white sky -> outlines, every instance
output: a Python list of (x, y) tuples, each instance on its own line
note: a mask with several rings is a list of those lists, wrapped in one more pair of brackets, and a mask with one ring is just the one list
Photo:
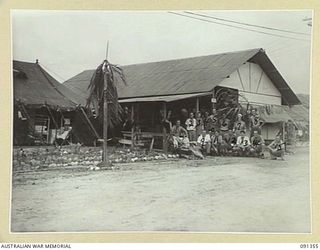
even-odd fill
[[(310, 51), (311, 41), (300, 41), (257, 33), (205, 22), (171, 14), (167, 12), (145, 12), (71, 11), (36, 11), (14, 10), (12, 14), (12, 33), (13, 43), (12, 47), (13, 59), (18, 60), (33, 62), (37, 59), (58, 81), (62, 82), (84, 70), (96, 68), (105, 57), (107, 40), (109, 40), (109, 60), (113, 63), (122, 65), (206, 55), (224, 52), (263, 47), (272, 61), (289, 84), (296, 93), (309, 93), (310, 59)], [(303, 19), (307, 17), (312, 17), (312, 11), (207, 11), (202, 13), (221, 18), (253, 24), (306, 33), (311, 33), (312, 29)], [(261, 31), (303, 39), (311, 39), (311, 37), (259, 29)], [(251, 27), (241, 26), (252, 29), (257, 29)]]

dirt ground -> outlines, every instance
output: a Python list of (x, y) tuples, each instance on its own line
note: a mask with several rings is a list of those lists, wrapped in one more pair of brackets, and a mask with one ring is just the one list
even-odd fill
[(309, 151), (308, 147), (300, 147), (293, 150), (294, 154), (286, 155), (286, 161), (263, 159), (228, 157), (209, 157), (204, 160), (191, 161), (185, 160), (123, 164), (120, 171), (90, 171), (84, 168), (18, 173), (13, 173), (11, 227), (12, 232), (116, 231), (193, 231), (216, 232), (288, 232), (303, 233), (310, 232), (310, 228)]

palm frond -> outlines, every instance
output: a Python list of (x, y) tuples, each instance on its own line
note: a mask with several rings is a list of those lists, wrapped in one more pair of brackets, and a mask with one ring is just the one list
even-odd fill
[(88, 88), (90, 92), (89, 97), (87, 101), (86, 107), (90, 109), (93, 108), (97, 116), (102, 120), (103, 116), (103, 101), (104, 91), (106, 90), (108, 105), (108, 126), (113, 127), (117, 125), (120, 121), (120, 114), (122, 113), (122, 109), (118, 101), (118, 97), (117, 88), (116, 84), (120, 82), (120, 81), (124, 84), (126, 84), (125, 76), (121, 68), (108, 62), (106, 59), (105, 61), (98, 66), (93, 75), (90, 82)]

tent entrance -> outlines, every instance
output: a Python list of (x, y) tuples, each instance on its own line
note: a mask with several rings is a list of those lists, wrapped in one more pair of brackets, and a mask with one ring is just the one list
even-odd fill
[(48, 116), (42, 115), (38, 115), (35, 117), (34, 124), (34, 130), (35, 140), (35, 144), (49, 144), (50, 140), (50, 117)]

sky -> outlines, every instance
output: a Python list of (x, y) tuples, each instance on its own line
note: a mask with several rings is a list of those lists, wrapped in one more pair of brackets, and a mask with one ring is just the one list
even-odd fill
[[(209, 15), (213, 17), (250, 24), (304, 33), (309, 35), (301, 35), (276, 31), (200, 17), (200, 18), (219, 23), (207, 22), (173, 14), (165, 11), (47, 11), (13, 10), (12, 15), (12, 56), (14, 60), (34, 62), (38, 59), (40, 64), (54, 77), (61, 83), (86, 69), (94, 69), (105, 59), (107, 43), (109, 40), (108, 59), (113, 64), (124, 65), (191, 57), (256, 48), (263, 48), (292, 89), (297, 93), (309, 94), (311, 37), (312, 28), (303, 19), (312, 17), (312, 12), (307, 10), (301, 11), (192, 11), (195, 13)], [(245, 30), (242, 28), (274, 34), (278, 36)], [(241, 27), (242, 29), (221, 25), (221, 23)], [(185, 15), (181, 10), (176, 12)]]

